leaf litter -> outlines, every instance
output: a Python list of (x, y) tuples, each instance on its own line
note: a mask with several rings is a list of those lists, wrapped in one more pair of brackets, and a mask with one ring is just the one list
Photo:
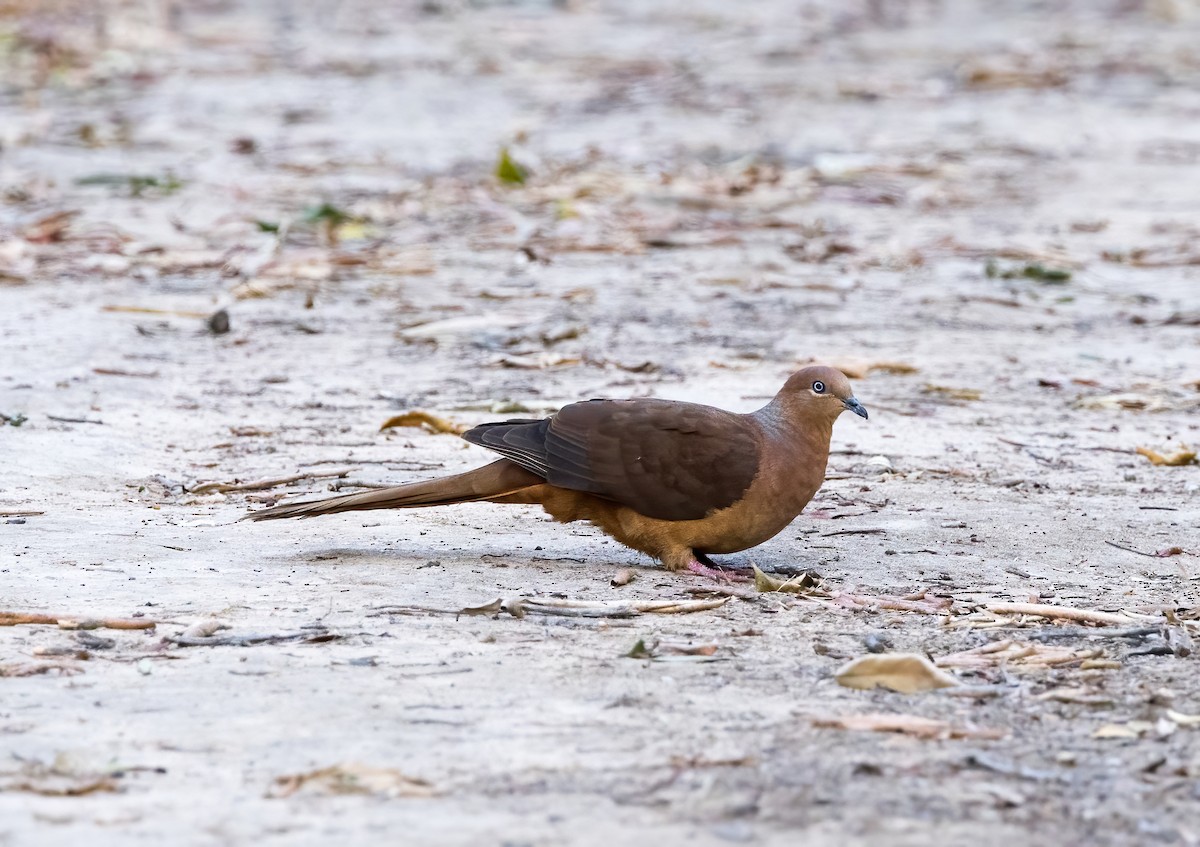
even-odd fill
[[(602, 251), (637, 253), (638, 267), (659, 258), (656, 249), (676, 249), (677, 263), (683, 267), (702, 262), (706, 269), (712, 256), (717, 262), (722, 250), (733, 248), (744, 254), (738, 264), (753, 262), (753, 250), (767, 247), (806, 264), (796, 267), (803, 272), (809, 266), (834, 270), (843, 268), (866, 268), (868, 262), (887, 260), (857, 224), (862, 224), (852, 204), (872, 203), (871, 213), (898, 209), (906, 218), (916, 209), (964, 208), (977, 201), (955, 184), (955, 171), (961, 172), (963, 182), (984, 175), (978, 172), (978, 159), (982, 154), (988, 169), (994, 169), (996, 161), (1004, 161), (1005, 186), (979, 179), (982, 188), (1006, 200), (1017, 199), (1021, 208), (1030, 208), (1026, 201), (1037, 199), (1015, 193), (1029, 187), (1024, 184), (1035, 178), (1045, 184), (1047, 158), (1041, 150), (1021, 148), (983, 137), (964, 145), (949, 145), (931, 152), (928, 157), (891, 157), (887, 151), (816, 153), (810, 166), (793, 167), (789, 162), (743, 161), (689, 169), (672, 163), (669, 156), (654, 162), (653, 167), (626, 169), (613, 162), (607, 148), (599, 144), (588, 164), (555, 163), (540, 168), (536, 186), (526, 182), (527, 173), (521, 173), (518, 181), (499, 174), (501, 162), (495, 162), (496, 142), (487, 142), (482, 158), (471, 162), (471, 179), (460, 179), (436, 170), (418, 173), (419, 179), (408, 179), (399, 173), (385, 191), (399, 212), (391, 219), (364, 211), (358, 189), (337, 186), (331, 164), (300, 159), (270, 162), (271, 144), (240, 136), (249, 130), (237, 126), (238, 138), (233, 142), (247, 163), (251, 154), (264, 157), (264, 170), (267, 165), (287, 172), (289, 183), (297, 183), (296, 196), (283, 203), (268, 190), (261, 199), (256, 197), (253, 209), (239, 211), (235, 217), (251, 230), (256, 226), (246, 222), (257, 216), (271, 224), (265, 239), (262, 233), (254, 233), (255, 238), (263, 238), (271, 264), (252, 267), (249, 263), (241, 265), (237, 254), (229, 257), (229, 269), (237, 272), (229, 284), (236, 295), (275, 296), (293, 289), (301, 289), (305, 293), (295, 301), (296, 308), (305, 300), (311, 306), (314, 297), (358, 296), (359, 288), (354, 287), (355, 275), (369, 273), (386, 274), (387, 261), (382, 256), (391, 247), (356, 246), (354, 249), (333, 249), (338, 240), (355, 240), (377, 226), (386, 239), (405, 244), (421, 242), (427, 235), (407, 228), (410, 220), (429, 220), (429, 228), (441, 240), (456, 230), (470, 230), (475, 243), (501, 256), (495, 265), (488, 265), (486, 273), (497, 278), (509, 272), (525, 283), (527, 275), (541, 270), (556, 262), (566, 266), (572, 257), (559, 257), (555, 251), (588, 250), (592, 255), (582, 257), (588, 261), (603, 261)], [(949, 633), (969, 644), (974, 633), (971, 626), (960, 630), (943, 627), (943, 624), (976, 623), (1019, 631), (1023, 642), (1053, 631), (1056, 636), (1084, 630), (1084, 634), (1074, 636), (1089, 639), (1116, 637), (1114, 633), (1142, 622), (1135, 614), (1121, 616), (1134, 622), (1120, 625), (1095, 620), (1075, 620), (1075, 627), (1055, 624), (1056, 616), (977, 611), (966, 617), (935, 607), (943, 598), (868, 597), (837, 591), (826, 584), (825, 596), (802, 579), (782, 591), (780, 588), (793, 580), (783, 579), (762, 596), (776, 595), (771, 603), (737, 604), (738, 615), (769, 614), (782, 608), (797, 608), (806, 626), (811, 622), (818, 631), (847, 626), (844, 608), (869, 616), (871, 626), (899, 627), (907, 622), (908, 632)], [(37, 229), (26, 226), (21, 232), (11, 256), (0, 249), (0, 276), (23, 282), (37, 281), (42, 275), (55, 274), (65, 263), (55, 264), (55, 259), (38, 246), (86, 244), (107, 247), (122, 244), (130, 245), (128, 255), (113, 254), (90, 259), (96, 269), (93, 274), (107, 274), (109, 285), (117, 283), (117, 274), (129, 274), (139, 285), (153, 284), (154, 277), (136, 277), (139, 272), (201, 273), (205, 268), (211, 269), (214, 283), (220, 285), (215, 255), (205, 256), (197, 243), (173, 254), (157, 251), (141, 255), (131, 234), (118, 232), (113, 228), (103, 231), (87, 222), (86, 215), (55, 221), (51, 215)], [(1035, 282), (1056, 282), (1045, 278), (1043, 273), (1026, 274), (1026, 268), (1037, 265), (1045, 272), (1062, 269), (1071, 274), (1086, 266), (1084, 256), (1100, 255), (1086, 245), (1072, 244), (1066, 227), (1061, 234), (1043, 237), (1042, 233), (1029, 233), (1029, 244), (1020, 244), (1020, 233), (997, 231), (996, 240), (977, 249), (958, 241), (922, 246), (928, 266), (937, 272), (938, 253), (970, 257), (976, 278), (979, 262), (998, 257), (1014, 263), (1009, 269), (1019, 275), (1013, 278)], [(954, 54), (946, 54), (947, 66), (958, 69), (947, 79), (951, 89), (944, 100), (954, 103), (959, 90), (1025, 88), (1035, 92), (1042, 87), (1060, 87), (1087, 72), (1071, 63), (1063, 63), (1053, 56), (1029, 61), (1013, 54), (970, 56), (959, 64)], [(1037, 658), (1060, 657), (1066, 660), (1061, 664), (1047, 662), (1049, 671), (1069, 677), (1088, 668), (1088, 662), (1109, 661), (1105, 656), (1079, 661), (1082, 654), (1094, 651), (1074, 647), (1063, 652), (1049, 650), (1027, 653), (1029, 645), (1017, 642), (984, 658), (993, 668), (1035, 667)], [(911, 96), (913, 90), (928, 98), (928, 84), (923, 75), (914, 81), (896, 73), (894, 80), (885, 65), (890, 61), (885, 53), (879, 54), (887, 83), (867, 80), (861, 83), (849, 80), (838, 90), (844, 92), (842, 96), (869, 97), (878, 101), (874, 107), (883, 110), (896, 107), (889, 100)], [(1192, 238), (1178, 238), (1178, 246), (1121, 247), (1122, 260), (1134, 267), (1181, 265), (1196, 261)], [(1154, 390), (1130, 392), (1120, 403), (1104, 402), (1104, 398), (1097, 398), (1099, 411), (1188, 411), (1193, 394), (1170, 398), (1166, 405), (1157, 406)], [(1028, 824), (1035, 832), (1053, 828), (1055, 836), (1062, 836), (1061, 828), (1080, 824), (1078, 815), (1090, 815), (1087, 825), (1094, 826), (1096, 808), (1086, 808), (1086, 801), (1064, 795), (1053, 820), (1032, 818)], [(753, 293), (759, 300), (774, 296), (771, 279), (782, 275), (778, 270), (752, 272), (716, 270), (713, 277), (731, 277), (736, 275), (751, 281), (743, 287), (730, 289), (731, 303), (735, 298), (748, 309), (755, 305), (747, 293)], [(488, 373), (506, 385), (501, 390), (520, 394), (523, 398), (537, 395), (527, 390), (526, 365), (548, 360), (539, 360), (537, 351), (512, 351), (511, 359), (521, 365), (515, 369), (502, 364)], [(894, 715), (876, 717), (876, 725), (868, 728), (932, 738), (954, 738), (955, 723), (941, 722), (932, 726), (918, 717), (906, 723), (907, 729), (896, 726), (905, 716)], [(1162, 51), (1161, 57), (1151, 53), (1143, 61), (1143, 67), (1131, 68), (1114, 54), (1107, 57), (1122, 72), (1130, 72), (1130, 84), (1141, 84), (1141, 76), (1149, 70), (1171, 80), (1182, 68), (1170, 64), (1169, 51)], [(397, 305), (406, 316), (425, 307), (410, 296), (407, 303), (394, 280), (372, 280), (374, 307), (388, 308), (387, 299), (397, 298)], [(797, 224), (796, 205), (802, 210), (817, 202), (834, 206), (830, 220), (838, 222), (825, 231), (804, 233), (802, 224)], [(904, 795), (902, 785), (910, 780), (889, 780), (885, 802), (903, 814), (927, 815), (928, 807)], [(970, 409), (979, 411), (979, 426), (996, 426), (984, 418), (1005, 403), (1006, 386), (986, 384), (987, 396)], [(1081, 304), (1080, 314), (1067, 313), (1066, 306), (1057, 318), (1039, 316), (1035, 319), (1046, 324), (1045, 341), (1052, 342), (1056, 320), (1074, 328), (1089, 319)], [(832, 286), (815, 279), (803, 287), (815, 297), (822, 297), (820, 284), (833, 289), (832, 293), (841, 298), (847, 311), (860, 301), (850, 286)], [(437, 268), (430, 251), (425, 257), (415, 255), (411, 264), (400, 255), (393, 268), (399, 273), (433, 273)], [(480, 340), (474, 330), (440, 335), (437, 342), (453, 351), (469, 350)], [(892, 611), (906, 611), (888, 604), (916, 603), (947, 620), (926, 620), (903, 621), (903, 616), (887, 614)], [(656, 393), (663, 375), (646, 372), (630, 382), (617, 384), (630, 392)], [(577, 377), (563, 361), (554, 363), (559, 369), (546, 369), (544, 379), (553, 381), (555, 396), (567, 396), (568, 392), (559, 390), (564, 382)], [(442, 242), (435, 247), (440, 264), (449, 269), (449, 275), (459, 276), (461, 267), (453, 254), (457, 247)], [(310, 222), (302, 220), (312, 208), (312, 197), (323, 196), (328, 185), (329, 207), (338, 212), (337, 220), (332, 215), (322, 215)], [(772, 826), (771, 775), (768, 769), (761, 780), (766, 802), (762, 803), (762, 828)], [(1076, 697), (1069, 689), (1084, 686), (1060, 686), (1054, 698), (1035, 700), (1031, 697), (1021, 709), (1036, 714), (1039, 708), (1034, 703), (1063, 702), (1057, 698)], [(27, 191), (32, 201), (21, 201), (17, 191), (26, 191), (17, 182), (8, 198), (13, 203), (29, 203), (41, 216), (44, 201), (36, 196), (36, 185)], [(1131, 722), (1123, 731), (1143, 738), (1145, 734), (1162, 732), (1155, 721)], [(1104, 59), (1095, 46), (1071, 44), (1070, 54), (1084, 59)], [(645, 306), (647, 315), (635, 314), (620, 330), (626, 331), (646, 319), (648, 327), (654, 327), (654, 305)], [(739, 334), (747, 330), (733, 322), (721, 328), (721, 344), (739, 341)], [(651, 197), (651, 204), (668, 209), (666, 214), (653, 214), (624, 198)], [(138, 54), (122, 50), (119, 30), (108, 36), (117, 39), (112, 50), (123, 61), (138, 62)], [(854, 547), (856, 541), (872, 541), (873, 539), (843, 538), (849, 556), (870, 556), (869, 547)], [(510, 252), (519, 256), (522, 247), (528, 246), (529, 265), (515, 263), (511, 272), (505, 264)], [(1078, 769), (1080, 790), (1095, 787), (1095, 770)], [(695, 88), (697, 97), (722, 96), (723, 89), (709, 89), (701, 75)], [(596, 286), (601, 300), (618, 300), (621, 293), (619, 286)], [(472, 252), (470, 271), (475, 272), (481, 264), (493, 262), (493, 256), (483, 252)], [(1114, 791), (1129, 791), (1129, 786), (1116, 784), (1117, 776), (1111, 762), (1104, 762), (1104, 778), (1114, 780)], [(1030, 306), (1026, 292), (1036, 293), (1042, 286), (1030, 285), (1008, 286), (1010, 289), (1020, 288), (1023, 300), (1009, 305)], [(655, 96), (651, 85), (639, 81), (634, 97), (640, 106), (641, 99)], [(478, 614), (506, 614), (503, 600), (479, 608)], [(145, 202), (154, 202), (164, 193), (155, 185), (142, 186)], [(846, 790), (848, 803), (862, 802), (861, 796), (856, 801), (854, 785), (838, 785), (836, 776), (832, 791)], [(135, 186), (118, 180), (110, 185), (112, 195), (133, 193)], [(1122, 19), (1132, 36), (1147, 32), (1136, 18)], [(889, 313), (889, 322), (894, 317), (898, 325), (909, 316), (898, 298), (894, 315)], [(211, 239), (211, 247), (221, 252), (221, 234), (202, 233), (197, 240)], [(545, 285), (530, 283), (527, 297), (546, 297)], [(790, 230), (801, 233), (800, 237), (769, 240), (774, 227), (786, 234)], [(934, 314), (931, 308), (922, 307), (922, 328), (928, 317), (953, 321), (957, 318)], [(209, 639), (224, 637), (224, 629), (209, 633), (193, 632), (188, 637)], [(634, 362), (646, 353), (618, 350), (613, 354)], [(683, 323), (675, 321), (672, 313), (671, 327), (687, 331), (687, 313), (680, 307)], [(932, 371), (937, 366), (935, 351), (927, 351), (926, 356), (934, 356), (929, 362), (922, 361), (922, 370)], [(881, 354), (896, 340), (883, 335), (878, 339)], [(143, 169), (146, 174), (163, 174), (165, 169), (148, 163)], [(587, 376), (589, 391), (594, 383), (599, 391), (603, 387), (599, 376)], [(1054, 493), (1036, 492), (1036, 496), (1045, 498), (1045, 505), (1052, 508)], [(906, 43), (905, 28), (892, 31), (898, 44)], [(414, 320), (441, 315), (436, 310), (412, 315)], [(946, 785), (946, 803), (954, 804), (954, 786)], [(536, 62), (537, 50), (528, 50), (522, 63)], [(304, 790), (323, 791), (320, 779), (308, 784)], [(65, 67), (62, 72), (68, 85), (77, 70)], [(1069, 576), (1056, 585), (1064, 598), (1072, 596), (1064, 590), (1063, 582), (1071, 584)], [(503, 52), (503, 38), (497, 38), (488, 47)], [(596, 579), (605, 592), (608, 573), (602, 573)], [(761, 756), (764, 765), (770, 767), (777, 754)], [(1165, 300), (1172, 296), (1169, 291), (1154, 290), (1154, 295)], [(1130, 583), (1129, 590), (1145, 594), (1139, 582)], [(1114, 215), (1114, 237), (1125, 237), (1118, 232), (1122, 228)], [(291, 302), (281, 297), (274, 306), (291, 308)], [(979, 575), (964, 558), (964, 573)], [(603, 331), (602, 321), (595, 321), (589, 315), (588, 324)], [(1096, 232), (1103, 228), (1089, 224), (1078, 231)], [(920, 291), (921, 280), (909, 280), (913, 292)], [(1027, 489), (1012, 492), (1021, 496), (1035, 496), (1035, 492)], [(929, 776), (918, 767), (913, 779), (920, 780)], [(256, 479), (269, 474), (261, 469), (256, 475), (245, 475), (245, 479)], [(877, 22), (866, 19), (852, 27), (871, 26)], [(119, 71), (113, 78), (115, 91), (122, 83)], [(528, 234), (529, 228), (540, 227), (545, 231), (534, 236)], [(1101, 601), (1090, 598), (1076, 601), (1087, 606)], [(1163, 815), (1162, 827), (1171, 827), (1170, 814)], [(1032, 308), (1011, 315), (1023, 315), (1033, 320)], [(972, 479), (957, 477), (951, 481), (968, 485)], [(1000, 364), (999, 371), (1014, 371), (1014, 375), (1023, 364), (1010, 369)], [(713, 313), (719, 315), (721, 302), (713, 300)], [(604, 102), (591, 104), (588, 109), (606, 109)], [(521, 301), (525, 295), (510, 295), (506, 286), (506, 297)], [(930, 499), (936, 502), (936, 486), (930, 485)], [(575, 274), (581, 270), (571, 265), (562, 272)], [(770, 60), (774, 62), (791, 61), (783, 54)], [(1186, 310), (1176, 324), (1187, 326)], [(55, 46), (48, 45), (46, 55), (53, 59)], [(1164, 275), (1153, 278), (1158, 284), (1170, 281)], [(938, 376), (939, 379), (967, 379), (966, 376)], [(195, 227), (196, 223), (188, 217), (180, 224)], [(1119, 470), (1111, 482), (1114, 488), (1120, 483)], [(891, 252), (900, 257), (906, 252), (903, 246)], [(109, 193), (99, 191), (84, 192), (85, 197)], [(1124, 834), (1123, 820), (1112, 830)], [(1080, 90), (1092, 91), (1103, 86), (1080, 86)], [(220, 477), (242, 485), (232, 474)], [(1182, 474), (1161, 474), (1160, 477), (1178, 479)], [(938, 421), (931, 421), (930, 432), (936, 434)], [(893, 479), (888, 484), (899, 487), (904, 479)], [(498, 222), (489, 222), (487, 216), (506, 217)], [(1136, 488), (1126, 488), (1130, 497), (1137, 497)], [(314, 178), (321, 180), (319, 191), (312, 187)], [(613, 336), (615, 346), (629, 340)], [(505, 198), (498, 213), (495, 198)], [(1124, 366), (1114, 360), (1112, 369), (1120, 371)], [(1039, 737), (1055, 738), (1054, 733), (1044, 731)], [(901, 380), (883, 380), (881, 388)], [(975, 814), (973, 810), (957, 809), (966, 816)], [(971, 687), (960, 684), (946, 693)], [(663, 578), (647, 573), (643, 578), (653, 580)], [(437, 208), (452, 210), (452, 215), (443, 215)], [(1134, 797), (1128, 806), (1144, 805)], [(703, 636), (695, 638), (700, 647), (706, 640)], [(1119, 309), (1116, 301), (1102, 305)], [(1164, 306), (1164, 316), (1176, 306)], [(862, 315), (869, 322), (873, 316), (868, 311)], [(250, 344), (270, 340), (250, 338)], [(830, 758), (836, 768), (841, 762), (835, 757)], [(1103, 207), (1095, 207), (1097, 215), (1105, 213)], [(1061, 623), (1071, 623), (1071, 618), (1058, 618)], [(902, 231), (895, 237), (900, 241), (906, 237)], [(970, 317), (973, 322), (982, 320), (977, 314)], [(1170, 97), (1170, 89), (1161, 92), (1163, 97)], [(857, 807), (871, 812), (870, 804)], [(36, 136), (30, 136), (30, 145), (37, 143)], [(406, 184), (420, 182), (416, 189)], [(455, 609), (444, 610), (444, 614), (453, 614)], [(582, 125), (579, 132), (586, 133), (588, 128)], [(509, 155), (515, 168), (519, 162)], [(667, 640), (668, 645), (685, 642)], [(463, 292), (453, 291), (456, 300)], [(887, 697), (879, 692), (869, 696)], [(586, 121), (586, 114), (579, 115), (581, 121)], [(164, 364), (162, 374), (170, 373)], [(751, 365), (751, 372), (762, 364)], [(812, 609), (810, 603), (824, 608)], [(1183, 548), (1165, 547), (1165, 551)], [(921, 502), (921, 508), (932, 504)], [(635, 173), (623, 173), (622, 170), (636, 171)], [(620, 593), (627, 595), (636, 589)]]

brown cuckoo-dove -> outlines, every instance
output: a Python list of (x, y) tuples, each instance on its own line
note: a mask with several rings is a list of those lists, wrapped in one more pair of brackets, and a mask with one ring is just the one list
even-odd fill
[(833, 424), (843, 410), (868, 417), (845, 376), (833, 367), (814, 365), (794, 373), (767, 406), (745, 415), (703, 405), (654, 399), (592, 400), (568, 405), (549, 418), (481, 424), (463, 434), (467, 441), (490, 449), (504, 458), (464, 473), (377, 490), (267, 508), (247, 515), (250, 520), (308, 517), (347, 511), (428, 506), (480, 501), (511, 504), (540, 504), (556, 521), (589, 521), (623, 544), (659, 559), (668, 569), (715, 575), (707, 554), (733, 553), (761, 544), (783, 530), (806, 506), (824, 480)]

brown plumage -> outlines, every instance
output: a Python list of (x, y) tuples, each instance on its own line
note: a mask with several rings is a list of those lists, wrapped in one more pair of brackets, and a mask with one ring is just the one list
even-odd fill
[(809, 366), (793, 375), (769, 404), (750, 414), (737, 414), (702, 405), (660, 400), (592, 400), (566, 406), (550, 418), (482, 424), (464, 433), (464, 439), (499, 453), (504, 458), (466, 473), (373, 491), (273, 507), (246, 515), (249, 520), (307, 517), (346, 511), (440, 505), (476, 501), (541, 505), (557, 521), (588, 520), (622, 543), (659, 559), (668, 569), (708, 573), (706, 554), (736, 552), (762, 543), (780, 532), (802, 511), (823, 482), (834, 420), (845, 410), (868, 417), (841, 371), (825, 366)]

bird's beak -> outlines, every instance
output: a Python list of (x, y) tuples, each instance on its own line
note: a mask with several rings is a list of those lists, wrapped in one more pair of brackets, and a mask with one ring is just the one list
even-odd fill
[(868, 419), (868, 413), (866, 409), (855, 397), (851, 396), (851, 397), (843, 401), (846, 409), (851, 411), (864, 419)]

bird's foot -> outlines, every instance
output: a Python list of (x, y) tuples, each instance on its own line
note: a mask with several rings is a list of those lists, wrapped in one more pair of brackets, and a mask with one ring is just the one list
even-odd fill
[(753, 572), (753, 566), (735, 564), (727, 562), (723, 563), (718, 563), (706, 554), (697, 550), (693, 555), (694, 559), (701, 564), (709, 568), (727, 572), (735, 572), (740, 573), (746, 576), (751, 576)]
[(746, 575), (709, 566), (693, 558), (686, 567), (687, 571), (713, 580), (721, 584), (745, 583), (751, 581)]

